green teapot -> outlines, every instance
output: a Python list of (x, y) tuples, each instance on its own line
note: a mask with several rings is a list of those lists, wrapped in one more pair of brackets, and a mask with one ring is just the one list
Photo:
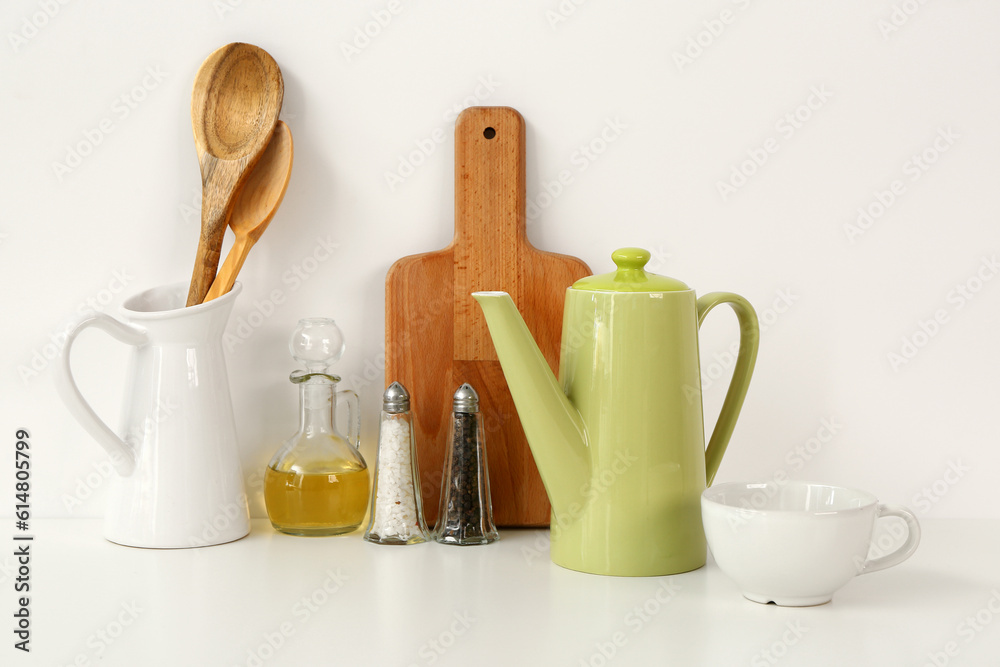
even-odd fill
[[(473, 292), (482, 309), (522, 425), (552, 505), (551, 558), (556, 564), (574, 570), (604, 575), (651, 576), (682, 573), (705, 565), (706, 543), (701, 520), (700, 495), (716, 474), (745, 398), (758, 351), (759, 329), (754, 309), (742, 296), (718, 291), (696, 298), (694, 290), (680, 281), (646, 272), (649, 251), (623, 247), (612, 254), (616, 272), (583, 278), (566, 290), (558, 382), (507, 292)], [(698, 330), (708, 312), (723, 302), (733, 307), (740, 325), (740, 346), (731, 383), (710, 441), (705, 448), (699, 360)]]

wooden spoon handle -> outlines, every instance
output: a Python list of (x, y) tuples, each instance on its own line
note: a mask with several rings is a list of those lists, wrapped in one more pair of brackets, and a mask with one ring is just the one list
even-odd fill
[(214, 299), (229, 292), (232, 288), (254, 242), (245, 235), (237, 235), (234, 243), (213, 282), (205, 298), (206, 302)]
[(190, 306), (202, 304), (215, 278), (219, 262), (232, 199), (244, 180), (247, 169), (247, 160), (220, 160), (206, 154), (202, 159), (207, 168), (203, 170), (209, 175), (203, 182), (202, 211), (202, 223), (194, 267), (186, 305)]
[(215, 276), (215, 272), (218, 265), (221, 252), (221, 242), (215, 243), (202, 237), (199, 241), (196, 260), (186, 304), (189, 307), (203, 303)]

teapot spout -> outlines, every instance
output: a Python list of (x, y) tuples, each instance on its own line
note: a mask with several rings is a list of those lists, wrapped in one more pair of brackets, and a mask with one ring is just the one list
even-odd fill
[(589, 477), (590, 465), (585, 425), (580, 414), (563, 391), (509, 295), (505, 292), (477, 292), (472, 294), (481, 307), (520, 420), (555, 514), (559, 515), (567, 511), (571, 504), (581, 499), (581, 489)]

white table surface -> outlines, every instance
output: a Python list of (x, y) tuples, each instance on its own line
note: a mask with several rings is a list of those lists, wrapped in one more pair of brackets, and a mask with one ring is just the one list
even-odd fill
[[(186, 550), (149, 550), (121, 547), (102, 540), (100, 520), (33, 520), (31, 576), (32, 653), (14, 650), (11, 630), (4, 628), (0, 664), (169, 666), (300, 665), (817, 665), (887, 666), (956, 665), (1000, 665), (1000, 520), (924, 520), (923, 542), (915, 555), (901, 566), (853, 580), (825, 606), (798, 609), (761, 605), (745, 600), (711, 560), (700, 570), (669, 578), (619, 578), (588, 575), (562, 569), (548, 561), (546, 530), (502, 531), (502, 540), (487, 547), (451, 547), (435, 544), (388, 548), (363, 542), (359, 533), (334, 538), (297, 538), (276, 534), (265, 520), (255, 520), (250, 537), (228, 545)], [(15, 603), (12, 539), (0, 567), (0, 609), (9, 627)]]

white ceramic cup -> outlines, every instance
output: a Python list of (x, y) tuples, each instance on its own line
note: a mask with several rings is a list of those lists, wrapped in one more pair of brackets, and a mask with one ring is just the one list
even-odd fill
[[(713, 486), (703, 492), (701, 502), (705, 533), (716, 563), (740, 588), (746, 598), (759, 603), (773, 602), (782, 606), (809, 606), (829, 602), (836, 591), (857, 575), (881, 570), (901, 563), (913, 554), (919, 544), (920, 528), (914, 513), (903, 507), (880, 504), (874, 496), (864, 491), (820, 484), (793, 481), (782, 483), (726, 483)], [(869, 559), (875, 520), (887, 516), (900, 517), (906, 522), (907, 536), (903, 544), (890, 553)]]

